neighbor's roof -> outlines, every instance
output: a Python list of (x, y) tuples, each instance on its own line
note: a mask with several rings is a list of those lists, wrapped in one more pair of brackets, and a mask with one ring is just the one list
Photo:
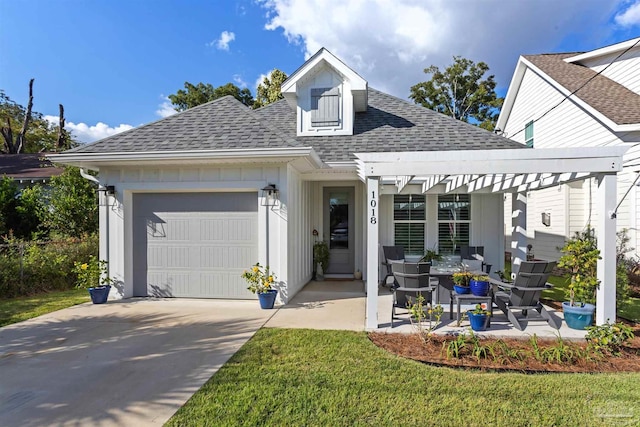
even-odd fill
[(523, 57), (562, 86), (571, 92), (577, 89), (592, 77), (597, 76), (574, 95), (614, 122), (619, 125), (640, 123), (640, 96), (622, 85), (602, 75), (598, 75), (595, 71), (585, 66), (564, 61), (565, 58), (574, 57), (577, 53), (562, 53), (558, 54), (527, 55)]
[(353, 153), (358, 152), (427, 151), (489, 149), (524, 148), (521, 144), (468, 124), (370, 88), (368, 94), (368, 110), (355, 115), (354, 136), (296, 136), (296, 112), (283, 100), (252, 111), (230, 96), (219, 99), (147, 125), (118, 134), (74, 150), (78, 153), (93, 153), (186, 150), (244, 148), (313, 147), (323, 161), (341, 161), (354, 160)]
[(53, 176), (60, 175), (65, 169), (59, 168), (53, 166), (50, 161), (46, 160), (44, 156), (50, 153), (23, 153), (21, 154), (0, 154), (0, 176), (7, 176), (14, 179), (39, 179), (37, 180), (47, 179)]

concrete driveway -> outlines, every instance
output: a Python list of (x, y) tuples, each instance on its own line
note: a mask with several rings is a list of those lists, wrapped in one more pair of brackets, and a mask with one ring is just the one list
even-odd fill
[(100, 305), (83, 304), (0, 329), (0, 425), (5, 427), (57, 425), (128, 426), (162, 425), (198, 390), (265, 322), (276, 310), (260, 310), (258, 301), (232, 301), (173, 299), (160, 300), (134, 299)]

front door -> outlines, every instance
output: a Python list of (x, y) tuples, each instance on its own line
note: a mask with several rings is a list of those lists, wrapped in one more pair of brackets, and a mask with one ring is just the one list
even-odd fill
[(332, 187), (330, 188), (324, 188), (324, 210), (323, 214), (324, 220), (324, 237), (329, 243), (330, 254), (329, 267), (325, 273), (332, 274), (352, 274), (354, 271), (354, 217), (354, 187)]

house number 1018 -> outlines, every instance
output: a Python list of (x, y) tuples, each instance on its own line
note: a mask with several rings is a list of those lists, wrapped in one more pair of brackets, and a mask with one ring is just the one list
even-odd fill
[(375, 191), (372, 191), (372, 198), (370, 202), (371, 214), (370, 219), (370, 223), (373, 224), (377, 224), (377, 220), (376, 211), (377, 203), (375, 199)]

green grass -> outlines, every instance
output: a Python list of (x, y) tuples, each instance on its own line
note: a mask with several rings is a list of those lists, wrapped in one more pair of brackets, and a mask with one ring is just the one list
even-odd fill
[(279, 329), (262, 329), (235, 354), (168, 422), (167, 426), (362, 426), (366, 425), (385, 426), (478, 426), (579, 425), (602, 426), (617, 422), (633, 423), (640, 418), (640, 374), (549, 374), (487, 373), (430, 366), (395, 356), (375, 347), (364, 333), (332, 331)]
[(71, 290), (51, 292), (29, 297), (23, 297), (7, 299), (0, 299), (0, 327), (32, 318), (78, 304), (89, 301), (90, 298), (86, 289), (75, 289)]

